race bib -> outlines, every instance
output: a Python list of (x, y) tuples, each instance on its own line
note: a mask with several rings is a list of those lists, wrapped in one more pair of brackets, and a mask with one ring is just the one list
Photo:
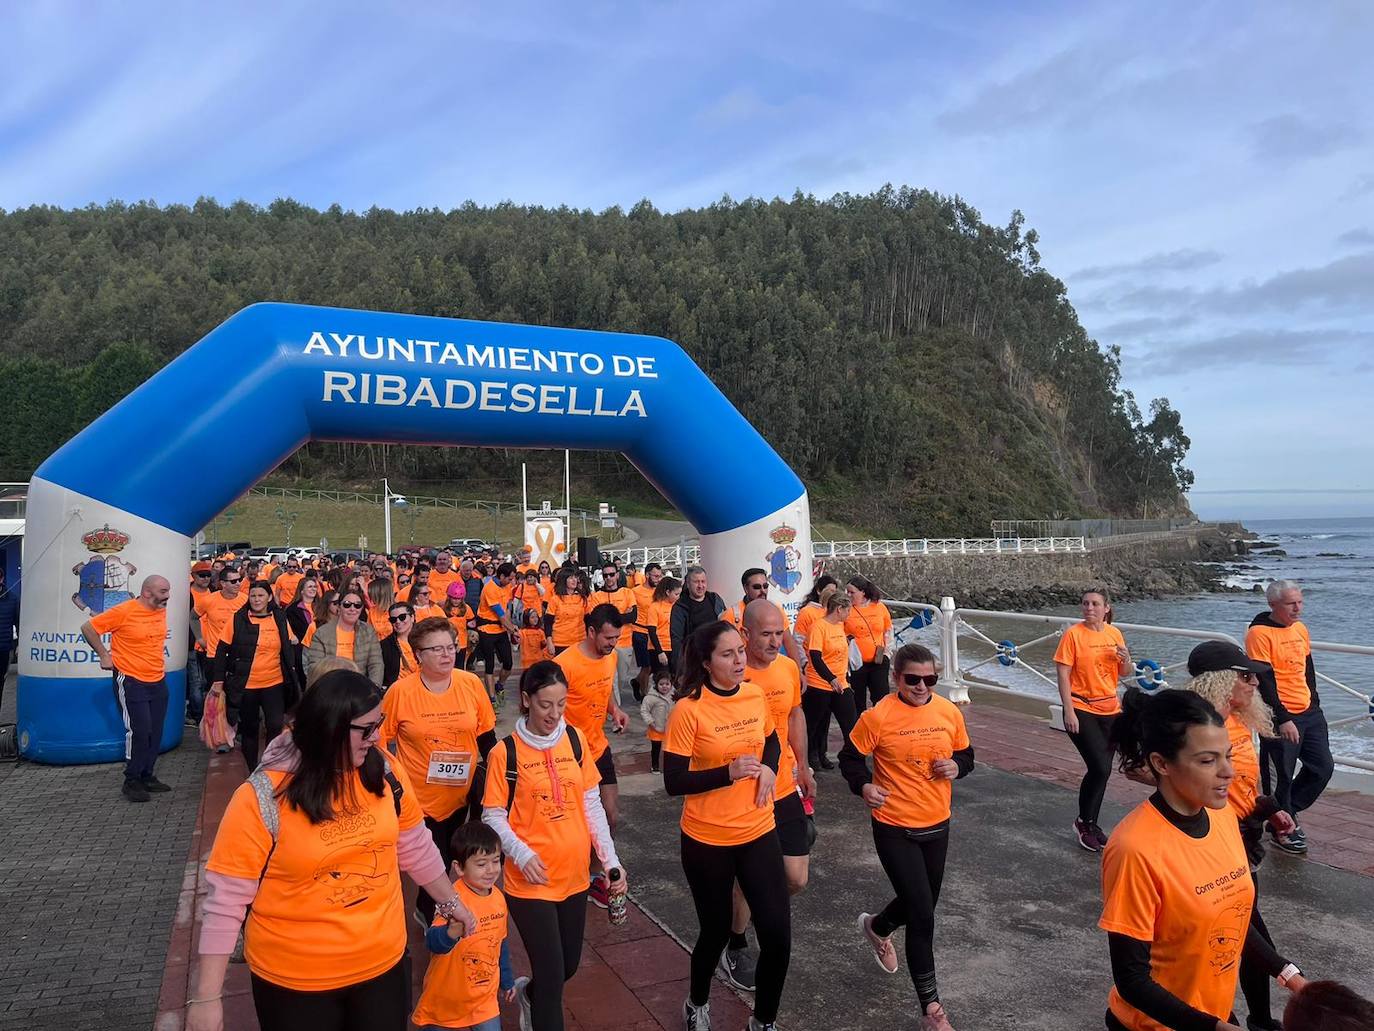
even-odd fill
[(451, 787), (463, 787), (468, 785), (471, 779), (473, 766), (473, 755), (469, 752), (448, 752), (434, 751), (430, 756), (427, 780), (428, 784), (439, 784)]

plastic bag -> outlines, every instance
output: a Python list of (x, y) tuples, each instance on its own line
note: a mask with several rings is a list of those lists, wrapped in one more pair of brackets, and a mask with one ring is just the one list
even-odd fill
[(233, 732), (227, 721), (224, 696), (220, 693), (210, 692), (205, 696), (203, 715), (199, 728), (199, 737), (208, 749), (215, 750), (231, 746), (234, 738)]

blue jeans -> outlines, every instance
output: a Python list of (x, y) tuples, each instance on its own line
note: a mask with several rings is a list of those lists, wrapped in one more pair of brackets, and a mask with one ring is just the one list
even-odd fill
[(201, 653), (192, 650), (188, 655), (186, 670), (186, 693), (187, 715), (198, 723), (203, 716), (205, 691), (207, 684), (206, 672), (203, 666)]

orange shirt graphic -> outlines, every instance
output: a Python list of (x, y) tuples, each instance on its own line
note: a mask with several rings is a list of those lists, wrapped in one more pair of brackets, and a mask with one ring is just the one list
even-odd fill
[(1226, 717), (1226, 727), (1232, 750), (1233, 778), (1228, 787), (1228, 803), (1239, 819), (1245, 818), (1254, 810), (1256, 801), (1260, 793), (1260, 766), (1251, 731), (1232, 714)]
[(780, 800), (795, 791), (798, 760), (792, 749), (788, 735), (788, 722), (791, 711), (801, 705), (801, 679), (799, 666), (789, 657), (780, 653), (769, 667), (761, 669), (746, 665), (744, 682), (756, 684), (763, 692), (768, 704), (772, 721), (780, 740), (781, 754), (775, 787), (775, 800)]
[(892, 628), (892, 617), (886, 605), (880, 601), (853, 607), (844, 624), (846, 633), (855, 640), (864, 662), (870, 662), (885, 649), (886, 635)]
[(506, 632), (495, 610), (495, 606), (501, 606), (508, 618), (511, 592), (509, 587), (502, 588), (493, 580), (485, 584), (482, 590), (478, 610), (479, 632), (489, 634), (500, 634)]
[(1311, 652), (1309, 632), (1303, 623), (1297, 622), (1286, 628), (1261, 625), (1254, 625), (1247, 630), (1245, 646), (1248, 657), (1271, 664), (1279, 697), (1285, 709), (1295, 715), (1305, 711), (1311, 706), (1311, 691), (1306, 680), (1306, 661)]
[[(275, 984), (302, 991), (324, 991), (368, 980), (388, 971), (405, 953), (406, 921), (396, 850), (399, 833), (421, 824), (424, 818), (402, 768), (393, 763), (393, 770), (403, 786), (399, 819), (391, 789), (384, 783), (380, 797), (368, 792), (354, 771), (347, 783), (351, 789), (352, 809), (336, 803), (336, 817), (317, 825), (284, 800), (279, 800), (280, 828), (275, 851), (251, 783), (244, 782), (235, 791), (223, 817), (206, 868), (230, 877), (261, 881), (245, 925), (245, 955), (252, 972)], [(278, 788), (290, 774), (271, 770), (266, 774)]]
[[(505, 892), (512, 897), (558, 901), (586, 890), (590, 883), (589, 868), (591, 837), (583, 804), (583, 793), (601, 783), (593, 752), (584, 745), (580, 768), (566, 734), (547, 752), (529, 746), (516, 734), (514, 740), (519, 770), (516, 781), (516, 796), (510, 807), (509, 820), (513, 833), (538, 854), (550, 882), (545, 885), (531, 885), (509, 857), (505, 864)], [(506, 777), (507, 749), (503, 739), (490, 752), (483, 806), (506, 808), (510, 785)]]
[(579, 646), (572, 646), (560, 653), (554, 660), (562, 667), (569, 686), (565, 716), (567, 722), (578, 729), (592, 758), (598, 759), (608, 746), (605, 730), (606, 715), (610, 704), (617, 666), (616, 653), (596, 659), (586, 657)]
[(934, 779), (932, 765), (935, 760), (952, 758), (954, 753), (971, 745), (962, 715), (956, 705), (940, 695), (932, 695), (928, 703), (918, 706), (907, 703), (894, 691), (862, 714), (849, 739), (860, 753), (874, 756), (874, 784), (890, 793), (885, 804), (871, 812), (876, 821), (894, 826), (913, 828), (933, 827), (951, 818), (952, 781), (945, 778)]
[(585, 618), (587, 607), (585, 599), (576, 593), (567, 595), (554, 595), (549, 599), (548, 612), (554, 615), (553, 642), (556, 647), (571, 647), (582, 641), (585, 636)]
[[(474, 1027), (499, 1015), (499, 958), (501, 945), (507, 935), (508, 913), (505, 898), (499, 888), (492, 888), (485, 897), (471, 889), (461, 879), (454, 884), (455, 892), (472, 913), (476, 921), (476, 930), (458, 941), (450, 953), (430, 956), (420, 999), (411, 1019), (416, 1027), (435, 1026), (447, 1028)], [(432, 926), (447, 926), (444, 918), (436, 917)]]
[(425, 816), (444, 821), (466, 803), (473, 773), (480, 758), (477, 746), (478, 737), (495, 728), (495, 713), (480, 680), (472, 673), (456, 669), (451, 672), (449, 689), (437, 693), (426, 688), (418, 672), (399, 678), (386, 693), (384, 720), (381, 733), (385, 748), (394, 745), (397, 758), (406, 771)]
[(1124, 638), (1114, 626), (1105, 623), (1100, 631), (1092, 631), (1082, 622), (1066, 628), (1054, 655), (1054, 661), (1070, 667), (1070, 687), (1074, 709), (1104, 715), (1120, 713), (1121, 707), (1117, 693), (1120, 665), (1115, 649), (1125, 646)]
[[(838, 679), (842, 687), (847, 687), (849, 648), (844, 626), (821, 618), (813, 622), (807, 636), (805, 647), (807, 652), (819, 651), (824, 663), (832, 675)], [(808, 687), (829, 691), (833, 690), (829, 682), (823, 679), (812, 664), (807, 667), (806, 679)]]
[[(731, 696), (721, 696), (706, 686), (698, 699), (684, 698), (677, 701), (669, 717), (664, 747), (667, 752), (688, 757), (690, 770), (715, 769), (745, 754), (762, 758), (766, 737), (775, 730), (770, 708), (760, 686), (746, 682)], [(772, 805), (756, 806), (757, 781), (745, 777), (727, 787), (685, 796), (681, 818), (681, 830), (695, 840), (712, 845), (735, 845), (748, 843), (776, 827)]]
[(546, 642), (547, 638), (542, 629), (532, 628), (523, 628), (520, 632), (520, 644), (521, 662), (526, 667), (539, 660), (547, 657)]
[[(270, 613), (263, 616), (254, 616), (250, 613), (249, 618), (257, 627), (258, 635), (248, 679), (245, 685), (245, 689), (260, 689), (272, 687), (283, 682), (281, 659), (281, 639), (275, 620)], [(234, 622), (231, 618), (221, 640), (227, 644), (232, 644), (233, 638)]]
[(155, 683), (163, 678), (165, 671), (165, 643), (167, 636), (166, 608), (151, 609), (136, 598), (132, 598), (92, 617), (91, 624), (98, 633), (111, 635), (110, 650), (115, 670), (125, 675), (146, 683)]
[[(602, 604), (611, 604), (624, 615), (637, 605), (633, 589), (622, 587), (613, 592), (603, 590), (591, 593), (587, 602), (588, 611)], [(631, 647), (633, 639), (633, 624), (628, 623), (622, 628), (617, 647)]]
[(241, 590), (233, 599), (225, 598), (222, 592), (218, 591), (195, 597), (195, 611), (200, 620), (207, 654), (213, 658), (222, 634), (235, 613), (247, 603), (247, 591)]
[[(1151, 978), (1188, 1005), (1223, 1020), (1231, 1013), (1236, 991), (1240, 955), (1255, 895), (1247, 859), (1234, 810), (1202, 810), (1211, 824), (1206, 838), (1193, 839), (1171, 824), (1148, 800), (1132, 811), (1115, 829), (1104, 852), (1102, 865), (1103, 907), (1099, 927), (1151, 944)], [(1113, 986), (1107, 999), (1110, 1010), (1130, 1031), (1166, 1031), (1163, 1026), (1126, 1003)]]
[(289, 605), (295, 597), (295, 593), (298, 586), (304, 578), (304, 573), (282, 573), (273, 584), (273, 589), (278, 602), (282, 606)]

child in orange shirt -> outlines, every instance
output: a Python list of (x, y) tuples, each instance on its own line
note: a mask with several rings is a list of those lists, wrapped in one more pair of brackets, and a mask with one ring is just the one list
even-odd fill
[(437, 915), (425, 938), (431, 954), (420, 999), (411, 1018), (420, 1031), (500, 1031), (498, 990), (508, 1004), (515, 999), (515, 985), (506, 948), (507, 908), (504, 894), (495, 886), (502, 868), (502, 851), (497, 831), (476, 820), (459, 826), (452, 837), (452, 873), (456, 895), (469, 907), (476, 920), (476, 931), (461, 939), (461, 927)]
[(662, 744), (665, 736), (668, 719), (674, 705), (673, 694), (675, 689), (670, 671), (662, 669), (655, 672), (652, 688), (646, 695), (641, 704), (641, 714), (646, 726), (646, 736), (651, 744), (651, 772), (660, 773)]
[(535, 608), (526, 608), (523, 613), (520, 634), (520, 650), (522, 667), (528, 668), (540, 660), (553, 658), (553, 650), (544, 632), (542, 614)]

